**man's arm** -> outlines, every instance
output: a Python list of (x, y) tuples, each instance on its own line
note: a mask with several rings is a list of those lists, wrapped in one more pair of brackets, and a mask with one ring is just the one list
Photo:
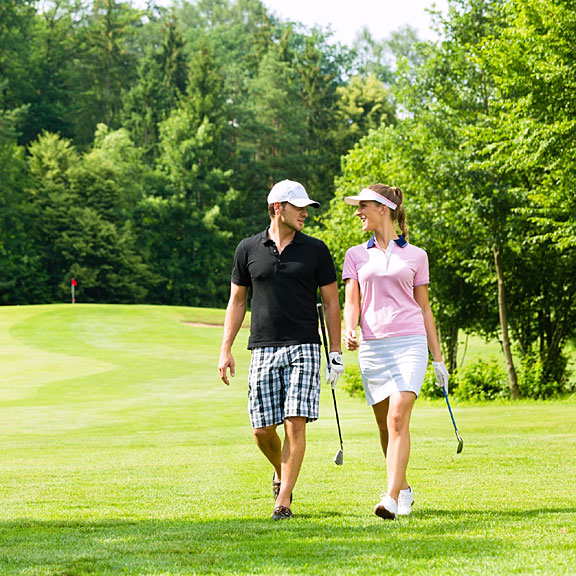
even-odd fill
[(232, 282), (229, 301), (227, 306), (224, 324), (223, 336), (218, 367), (221, 380), (227, 385), (230, 384), (227, 373), (229, 367), (231, 377), (235, 377), (235, 362), (231, 352), (233, 343), (239, 331), (246, 313), (247, 303), (248, 287), (237, 285)]
[(334, 282), (327, 285), (320, 287), (320, 291), (323, 304), (324, 312), (329, 339), (331, 352), (342, 352), (341, 345), (341, 321), (337, 282)]

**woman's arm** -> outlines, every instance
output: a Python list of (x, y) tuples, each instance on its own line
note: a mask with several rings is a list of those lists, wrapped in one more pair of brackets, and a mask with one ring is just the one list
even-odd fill
[(358, 281), (349, 277), (345, 282), (344, 331), (343, 340), (347, 350), (357, 350), (359, 346), (357, 335), (357, 330), (360, 313), (360, 293)]
[(428, 284), (414, 287), (414, 298), (422, 310), (428, 345), (431, 354), (433, 358), (434, 362), (441, 362), (442, 358), (441, 349), (439, 343), (433, 313), (429, 301)]

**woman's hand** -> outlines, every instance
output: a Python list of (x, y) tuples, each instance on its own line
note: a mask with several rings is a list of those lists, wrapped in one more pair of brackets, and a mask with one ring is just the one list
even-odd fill
[(356, 330), (345, 330), (343, 336), (343, 341), (346, 349), (350, 351), (358, 350), (359, 344), (357, 338)]

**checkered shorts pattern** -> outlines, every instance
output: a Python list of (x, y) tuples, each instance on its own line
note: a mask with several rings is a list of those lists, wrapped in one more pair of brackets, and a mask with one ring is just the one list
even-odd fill
[(265, 347), (253, 349), (248, 378), (249, 390), (249, 400), (248, 405), (251, 424), (254, 429), (281, 423), (288, 417), (306, 417), (307, 422), (317, 420), (319, 412), (321, 355), (319, 344), (303, 344), (281, 347)]

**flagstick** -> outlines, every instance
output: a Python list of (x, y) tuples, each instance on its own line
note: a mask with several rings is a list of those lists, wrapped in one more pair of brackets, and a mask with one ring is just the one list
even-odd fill
[(75, 302), (75, 287), (73, 283), (71, 285), (72, 303), (73, 305)]

